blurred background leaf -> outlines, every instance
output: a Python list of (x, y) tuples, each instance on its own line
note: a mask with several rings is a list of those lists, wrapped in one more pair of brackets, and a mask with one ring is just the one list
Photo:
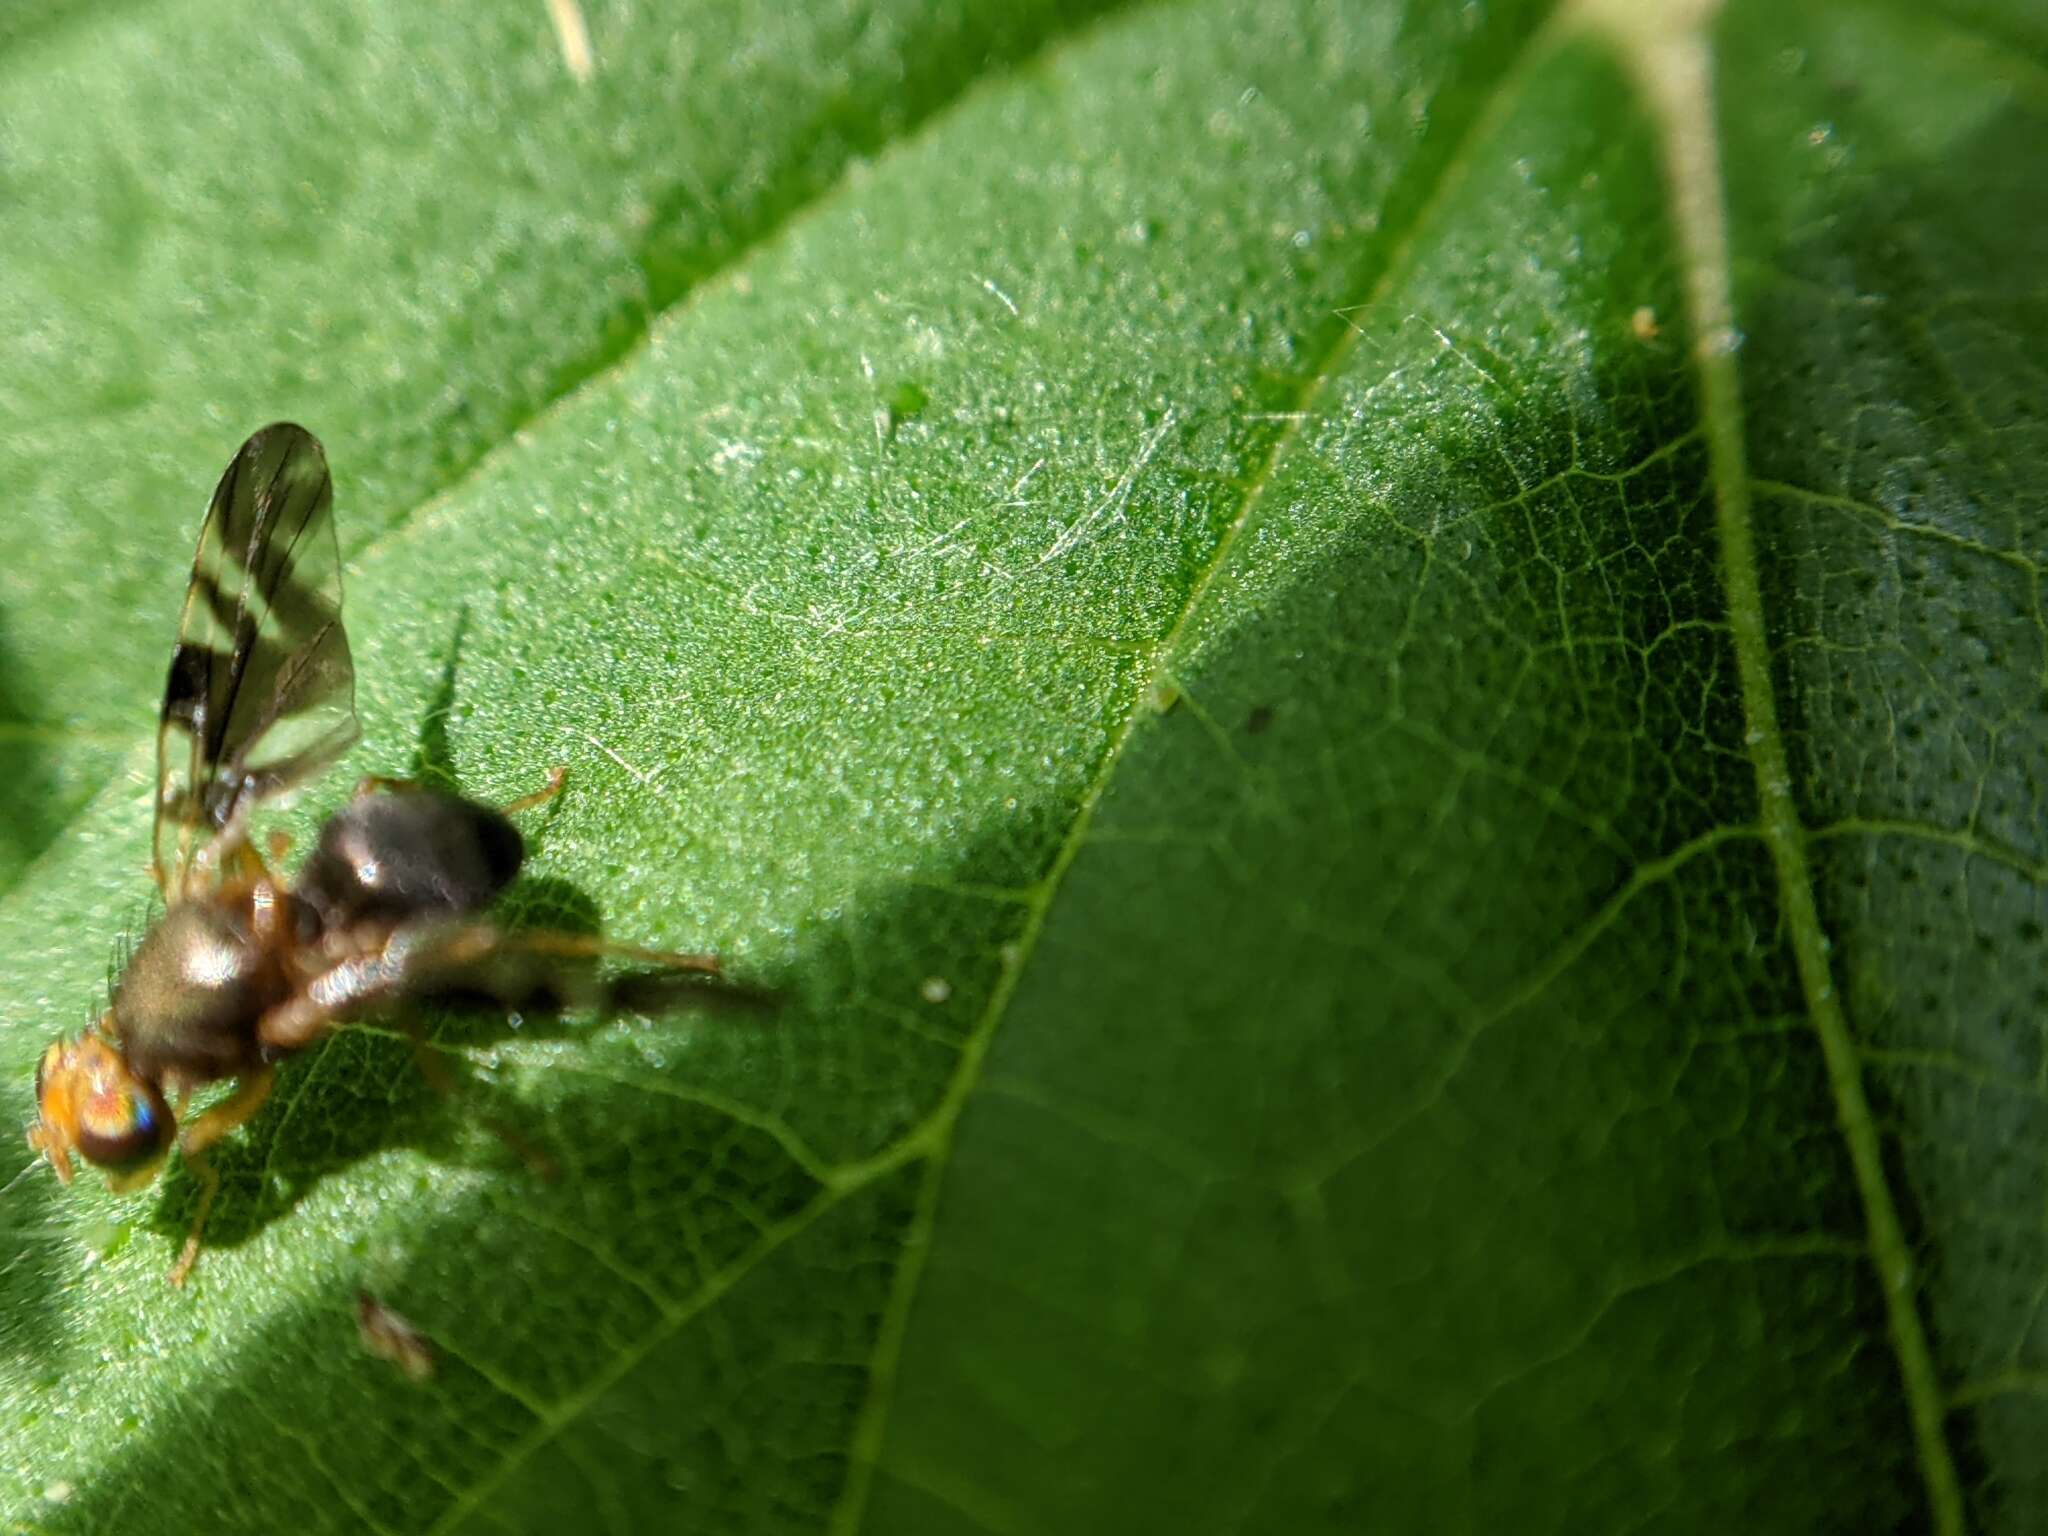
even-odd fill
[[(19, 1530), (646, 1530), (2040, 1529), (2048, 1515), (2044, 748), (2048, 223), (2031, 214), (2048, 140), (2048, 37), (2030, 6), (1249, 4), (586, 4), (588, 78), (542, 2), (455, 6), (25, 5), (0, 22), (0, 772), (0, 1069), (17, 1120), (41, 1044), (97, 1007), (105, 949), (146, 895), (147, 737), (198, 513), (229, 452), (263, 420), (304, 420), (333, 459), (366, 729), (352, 771), (443, 767), (474, 795), (509, 798), (569, 764), (514, 910), (723, 956), (763, 1002), (612, 1019), (435, 1020), (466, 1087), (442, 1105), (387, 1026), (353, 1026), (289, 1066), (270, 1108), (226, 1150), (212, 1245), (187, 1293), (161, 1283), (194, 1197), (186, 1174), (126, 1201), (30, 1175), (0, 1207), (0, 1503)], [(421, 1330), (436, 1369), (417, 1383), (358, 1339), (362, 1290)]]

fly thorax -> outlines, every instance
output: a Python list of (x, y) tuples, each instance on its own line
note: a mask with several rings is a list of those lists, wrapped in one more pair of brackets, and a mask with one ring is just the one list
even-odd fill
[(237, 1072), (256, 1058), (256, 1026), (264, 1012), (283, 999), (286, 987), (275, 958), (252, 938), (246, 914), (215, 900), (202, 898), (175, 904), (148, 930), (117, 982), (111, 999), (114, 1024), (128, 1059), (137, 1072), (156, 1081), (169, 1074), (203, 1082)]

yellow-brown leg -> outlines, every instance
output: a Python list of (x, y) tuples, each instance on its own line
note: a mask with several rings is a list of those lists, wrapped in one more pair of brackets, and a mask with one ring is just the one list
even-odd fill
[(558, 765), (551, 771), (547, 783), (539, 790), (505, 804), (499, 809), (506, 814), (514, 814), (539, 807), (554, 799), (563, 789), (567, 774), (566, 766)]
[(235, 842), (225, 845), (217, 855), (218, 880), (222, 885), (269, 880), (269, 871), (262, 857), (255, 847), (244, 838), (238, 838)]
[[(552, 800), (561, 792), (566, 780), (567, 767), (558, 765), (550, 773), (548, 780), (541, 789), (515, 799), (497, 808), (503, 813), (514, 814), (536, 808)], [(353, 792), (354, 798), (374, 793), (404, 793), (424, 788), (423, 781), (379, 775), (366, 775), (357, 782)]]
[(274, 1078), (274, 1069), (265, 1066), (243, 1076), (230, 1097), (206, 1111), (182, 1131), (179, 1144), (183, 1160), (201, 1182), (200, 1202), (182, 1252), (166, 1277), (173, 1286), (182, 1286), (199, 1256), (203, 1228), (220, 1181), (205, 1155), (207, 1147), (252, 1117), (268, 1097)]

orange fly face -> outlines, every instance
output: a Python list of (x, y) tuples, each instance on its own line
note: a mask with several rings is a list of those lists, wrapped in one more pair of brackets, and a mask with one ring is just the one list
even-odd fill
[(29, 1144), (45, 1153), (62, 1182), (70, 1182), (72, 1151), (106, 1171), (110, 1187), (119, 1190), (136, 1188), (154, 1176), (170, 1144), (175, 1122), (159, 1091), (134, 1075), (118, 1052), (105, 1041), (89, 1033), (75, 1041), (57, 1040), (47, 1048), (37, 1068), (36, 1085), (39, 1119), (29, 1132)]

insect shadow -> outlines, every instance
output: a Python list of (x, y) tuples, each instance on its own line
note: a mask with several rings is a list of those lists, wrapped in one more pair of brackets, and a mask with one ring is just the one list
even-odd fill
[[(377, 1152), (403, 1147), (454, 1167), (515, 1169), (537, 1179), (553, 1179), (557, 1170), (536, 1148), (538, 1127), (523, 1127), (518, 1099), (487, 1081), (470, 1065), (468, 1053), (506, 1040), (563, 1038), (590, 1030), (589, 993), (570, 999), (542, 986), (520, 1007), (508, 1010), (498, 998), (454, 992), (404, 1003), (363, 1020), (339, 1025), (320, 1044), (282, 1064), (277, 1090), (261, 1112), (209, 1153), (220, 1183), (206, 1226), (207, 1247), (237, 1247), (292, 1211), (322, 1180)], [(619, 1014), (655, 1016), (684, 1011), (761, 1012), (771, 999), (720, 979), (646, 966), (611, 975), (595, 986), (597, 1023)], [(600, 909), (586, 890), (560, 877), (520, 876), (497, 903), (492, 916), (505, 928), (599, 936)], [(438, 684), (421, 718), (410, 776), (433, 787), (460, 793), (449, 733), (469, 612), (459, 610)], [(175, 1238), (190, 1229), (202, 1196), (201, 1181), (180, 1161), (169, 1170), (147, 1227)], [(558, 800), (524, 827), (529, 851), (544, 845), (547, 823), (560, 807)]]
[(18, 869), (55, 839), (61, 824), (58, 788), (65, 777), (53, 754), (48, 737), (34, 722), (46, 716), (40, 702), (26, 688), (27, 673), (8, 640), (4, 622), (0, 622), (0, 781), (8, 785), (7, 813), (0, 816), (0, 858)]

